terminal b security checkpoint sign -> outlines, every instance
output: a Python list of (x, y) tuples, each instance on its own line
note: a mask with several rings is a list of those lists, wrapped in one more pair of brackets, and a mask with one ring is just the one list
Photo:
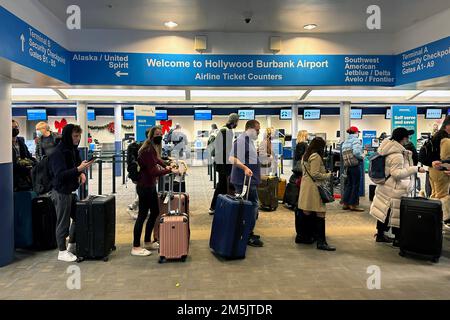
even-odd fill
[(396, 128), (403, 127), (409, 130), (414, 130), (415, 133), (410, 137), (410, 141), (417, 147), (417, 106), (392, 106), (392, 115), (391, 124), (392, 132)]
[(149, 128), (155, 127), (155, 106), (135, 106), (135, 120), (136, 142), (142, 142), (147, 139), (146, 132)]

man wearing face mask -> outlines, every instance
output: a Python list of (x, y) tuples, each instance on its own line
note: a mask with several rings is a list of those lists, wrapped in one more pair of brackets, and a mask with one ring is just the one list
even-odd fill
[(219, 175), (214, 195), (210, 205), (209, 214), (213, 215), (215, 211), (216, 202), (219, 194), (234, 193), (233, 187), (229, 182), (232, 166), (228, 158), (233, 145), (234, 135), (234, 130), (237, 126), (239, 121), (239, 115), (235, 113), (229, 114), (228, 120), (225, 126), (219, 130), (214, 141), (214, 160), (215, 168)]
[[(75, 231), (76, 197), (73, 193), (79, 188), (79, 186), (86, 183), (86, 176), (85, 172), (93, 163), (94, 159), (89, 162), (81, 160), (80, 154), (78, 148), (81, 139), (82, 129), (77, 125), (69, 124), (63, 129), (61, 142), (55, 149), (49, 158), (50, 169), (53, 175), (51, 198), (55, 206), (57, 218), (56, 233), (56, 238), (59, 251), (58, 256), (58, 260), (68, 262), (73, 262), (77, 260), (75, 254), (76, 250)], [(66, 247), (66, 239), (69, 235), (69, 243)], [(73, 223), (69, 223), (72, 217)]]
[[(260, 128), (260, 123), (255, 120), (251, 120), (246, 123), (245, 132), (240, 135), (233, 145), (233, 149), (230, 153), (229, 160), (233, 165), (231, 175), (231, 182), (234, 186), (236, 190), (236, 193), (241, 194), (243, 190), (244, 177), (251, 177), (251, 182), (249, 188), (248, 200), (253, 203), (255, 214), (255, 221), (258, 216), (258, 200), (257, 187), (260, 183), (261, 169), (261, 165), (255, 144), (259, 134)], [(254, 234), (252, 229), (252, 231), (249, 238), (248, 245), (256, 247), (262, 247), (263, 245), (259, 235)]]
[(18, 122), (12, 119), (12, 146), (13, 164), (14, 186), (14, 191), (26, 191), (31, 190), (31, 168), (35, 161), (30, 153), (23, 137), (18, 136), (20, 132)]
[(56, 133), (54, 133), (50, 130), (50, 126), (45, 122), (39, 122), (36, 126), (36, 135), (38, 140), (36, 147), (36, 157), (37, 161), (41, 161), (45, 155), (46, 156), (49, 157), (54, 150), (58, 143), (60, 142), (61, 136)]

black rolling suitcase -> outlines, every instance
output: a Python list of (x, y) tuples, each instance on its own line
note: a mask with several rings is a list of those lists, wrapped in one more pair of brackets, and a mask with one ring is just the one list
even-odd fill
[(441, 202), (438, 200), (434, 200), (418, 197), (409, 198), (404, 196), (401, 201), (400, 210), (400, 255), (404, 256), (407, 254), (421, 256), (429, 259), (434, 262), (438, 262), (441, 255), (443, 238), (442, 231), (442, 223), (443, 215)]
[(116, 201), (113, 195), (107, 196), (91, 196), (84, 200), (77, 202), (76, 218), (75, 223), (76, 229), (76, 244), (78, 261), (80, 262), (86, 259), (102, 259), (107, 262), (109, 254), (115, 249), (116, 210)]
[(32, 202), (32, 219), (33, 239), (33, 243), (32, 248), (36, 250), (52, 250), (57, 248), (56, 235), (56, 224), (57, 220), (55, 207), (49, 195), (44, 195), (33, 199)]

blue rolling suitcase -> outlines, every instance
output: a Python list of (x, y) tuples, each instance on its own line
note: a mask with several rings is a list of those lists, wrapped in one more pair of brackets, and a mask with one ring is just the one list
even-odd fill
[(14, 228), (15, 248), (30, 248), (33, 244), (33, 234), (32, 203), (33, 199), (37, 197), (36, 193), (32, 191), (23, 191), (19, 192), (14, 192)]
[[(210, 247), (213, 253), (227, 259), (241, 259), (245, 258), (246, 250), (249, 236), (255, 225), (255, 206), (249, 201), (244, 199), (244, 195), (247, 190), (247, 200), (249, 187), (247, 189), (244, 187), (243, 193), (239, 196), (219, 195), (217, 201), (212, 225), (210, 241)], [(250, 177), (249, 186), (251, 181)]]

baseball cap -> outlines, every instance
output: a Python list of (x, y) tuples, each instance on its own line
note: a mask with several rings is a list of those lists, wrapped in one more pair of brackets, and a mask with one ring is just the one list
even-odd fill
[(352, 127), (348, 128), (347, 132), (352, 133), (358, 133), (360, 132), (358, 128), (355, 126), (350, 126)]
[(409, 130), (403, 127), (400, 127), (393, 130), (391, 138), (393, 140), (400, 141), (407, 137), (408, 137), (414, 134), (416, 132), (413, 130)]

